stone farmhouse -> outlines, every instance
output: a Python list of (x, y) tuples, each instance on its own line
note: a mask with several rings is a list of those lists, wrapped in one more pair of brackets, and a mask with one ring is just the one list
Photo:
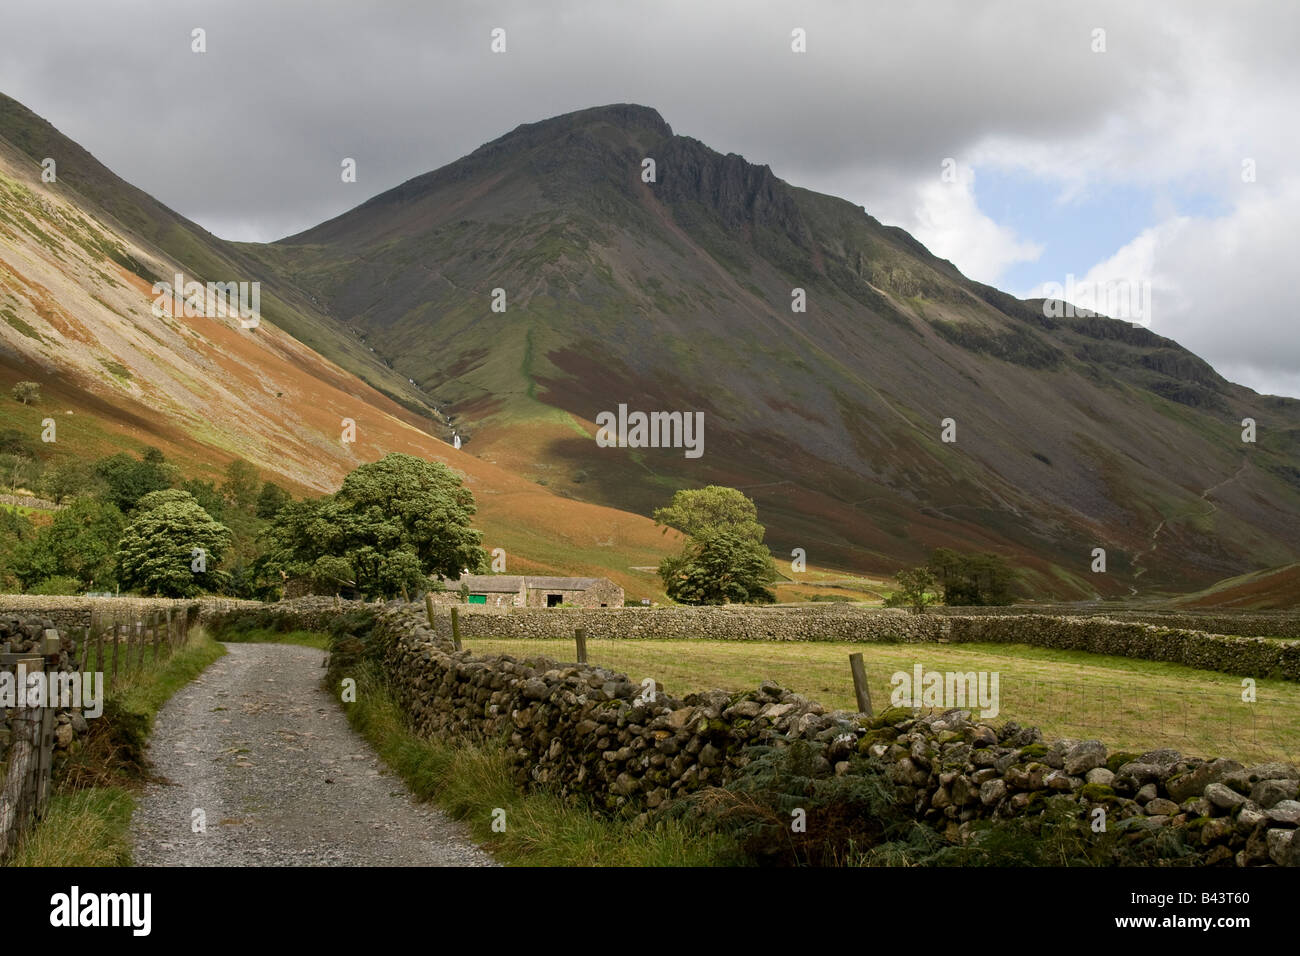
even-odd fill
[(438, 603), (459, 603), (462, 584), (468, 588), (468, 604), (504, 607), (553, 607), (565, 604), (582, 607), (623, 607), (625, 590), (606, 578), (529, 576), (518, 575), (490, 574), (486, 575), (464, 575), (457, 579), (444, 579), (445, 593), (434, 596)]

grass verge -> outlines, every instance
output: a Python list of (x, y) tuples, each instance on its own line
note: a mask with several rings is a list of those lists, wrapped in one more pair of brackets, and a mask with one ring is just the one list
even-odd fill
[(135, 807), (135, 794), (145, 782), (144, 747), (158, 710), (171, 696), (226, 652), (203, 628), (196, 628), (172, 655), (129, 674), (107, 694), (102, 716), (89, 722), (89, 731), (55, 772), (54, 787), (44, 817), (27, 834), (5, 865), (11, 867), (78, 866), (129, 866), (131, 861), (130, 821)]
[[(704, 834), (686, 821), (662, 821), (651, 827), (599, 816), (578, 802), (567, 802), (555, 794), (538, 791), (521, 793), (513, 782), (507, 749), (502, 742), (453, 743), (416, 736), (407, 726), (403, 713), (379, 676), (367, 665), (359, 669), (357, 702), (344, 705), (349, 721), (420, 799), (431, 800), (469, 826), (475, 838), (499, 860), (507, 864), (537, 866), (719, 866), (736, 860), (734, 844), (722, 835)], [(504, 832), (493, 830), (494, 821), (504, 819)]]

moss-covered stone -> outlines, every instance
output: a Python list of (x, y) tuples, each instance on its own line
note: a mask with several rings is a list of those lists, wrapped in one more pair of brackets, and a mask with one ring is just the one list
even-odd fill
[(1113, 772), (1118, 772), (1119, 768), (1125, 764), (1137, 759), (1141, 755), (1136, 753), (1121, 751), (1110, 755), (1106, 763), (1106, 768)]
[(911, 708), (897, 707), (889, 707), (876, 716), (871, 725), (874, 728), (882, 728), (886, 726), (890, 726), (913, 719), (914, 715)]
[(1116, 799), (1117, 795), (1114, 790), (1110, 786), (1099, 784), (1086, 784), (1078, 790), (1080, 796), (1089, 801), (1094, 802), (1110, 802)]

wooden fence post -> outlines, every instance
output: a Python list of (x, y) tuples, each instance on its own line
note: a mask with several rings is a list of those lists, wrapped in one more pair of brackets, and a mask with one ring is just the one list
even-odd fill
[(451, 611), (452, 637), (454, 649), (458, 651), (461, 650), (461, 646), (458, 608), (452, 606)]
[(874, 716), (870, 698), (863, 658), (861, 653), (853, 653), (849, 656), (857, 704), (859, 712), (869, 717)]
[(105, 660), (104, 653), (104, 626), (101, 618), (95, 639), (96, 643), (96, 658), (97, 664), (96, 669), (101, 675), (104, 671)]
[(135, 625), (135, 633), (138, 644), (137, 661), (137, 671), (143, 669), (146, 644), (145, 625), (143, 614), (137, 615)]
[(577, 660), (578, 664), (587, 664), (586, 628), (581, 627), (575, 628), (574, 635), (576, 644)]
[(160, 613), (156, 609), (150, 616), (152, 641), (153, 659), (154, 664), (158, 663), (159, 653), (159, 647)]
[(115, 614), (111, 627), (112, 641), (112, 669), (110, 681), (110, 688), (114, 686), (117, 679), (119, 662), (120, 642), (122, 626), (118, 621)]
[[(12, 736), (7, 756), (8, 770), (0, 794), (0, 857), (5, 856), (15, 843), (30, 811), (31, 800), (35, 795), (33, 791), (32, 764), (33, 758), (39, 760), (40, 741), (39, 736), (40, 710), (23, 707), (14, 710), (11, 720)], [(36, 663), (32, 661), (30, 666), (35, 667)]]
[(434, 627), (434, 607), (431, 593), (427, 592), (425, 594), (425, 601), (427, 621), (430, 627)]

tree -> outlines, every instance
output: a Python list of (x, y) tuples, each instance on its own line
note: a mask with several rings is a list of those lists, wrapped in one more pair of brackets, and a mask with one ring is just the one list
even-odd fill
[(906, 606), (911, 607), (914, 613), (923, 613), (926, 606), (935, 601), (935, 595), (932, 590), (936, 583), (934, 572), (928, 567), (923, 566), (899, 571), (895, 577), (900, 589), (892, 593), (885, 600), (885, 606), (892, 607)]
[(42, 463), (37, 459), (19, 454), (0, 454), (0, 472), (11, 491), (15, 492), (21, 488), (26, 487), (29, 483), (34, 484), (41, 476), (43, 468)]
[(765, 533), (764, 527), (758, 523), (755, 503), (737, 489), (720, 486), (708, 486), (702, 489), (685, 489), (677, 491), (668, 506), (656, 510), (653, 515), (656, 524), (674, 528), (691, 537), (702, 537), (714, 532), (725, 531), (761, 544)]
[(222, 523), (225, 519), (225, 500), (222, 494), (213, 481), (195, 478), (187, 480), (181, 485), (181, 489), (192, 495), (198, 503), (214, 520)]
[(124, 519), (118, 508), (112, 504), (92, 497), (77, 498), (68, 506), (55, 513), (50, 524), (40, 528), (18, 554), (16, 573), (28, 591), (39, 582), (52, 577), (65, 577), (77, 580), (82, 590), (111, 588), (116, 582), (116, 545), (124, 525)]
[(95, 465), (95, 474), (105, 482), (109, 499), (124, 513), (130, 511), (144, 495), (154, 491), (170, 488), (172, 484), (171, 474), (160, 453), (155, 449), (148, 449), (144, 459), (137, 459), (126, 453), (119, 453), (99, 461)]
[(670, 599), (688, 604), (773, 603), (776, 595), (766, 587), (776, 579), (776, 570), (770, 554), (764, 545), (733, 531), (717, 531), (692, 540), (681, 555), (667, 557), (660, 565), (660, 574)]
[(290, 494), (280, 486), (270, 481), (265, 481), (257, 498), (256, 513), (259, 518), (270, 520), (275, 518), (286, 505), (292, 501)]
[(1005, 605), (1013, 601), (1012, 591), (1015, 580), (1015, 572), (1000, 555), (992, 553), (963, 554), (950, 549), (938, 548), (932, 554), (928, 565), (941, 585), (945, 604), (953, 606)]
[(105, 482), (95, 475), (93, 464), (80, 460), (65, 461), (46, 471), (41, 480), (41, 491), (57, 504), (62, 504), (67, 500), (78, 496), (92, 494), (106, 487)]
[(28, 405), (38, 401), (40, 397), (40, 387), (39, 383), (28, 381), (20, 381), (13, 386), (12, 395), (15, 400), (19, 401), (24, 405)]
[(230, 531), (210, 517), (188, 493), (178, 490), (166, 490), (142, 498), (133, 518), (123, 531), (117, 550), (120, 581), (125, 586), (145, 593), (173, 597), (193, 597), (205, 591), (218, 591), (225, 584), (226, 575), (215, 570), (230, 539)]
[(753, 501), (736, 489), (719, 486), (709, 486), (702, 489), (686, 489), (677, 491), (669, 505), (654, 512), (655, 523), (682, 531), (689, 539), (680, 554), (666, 558), (660, 564), (659, 573), (669, 598), (683, 603), (712, 604), (735, 602), (771, 603), (776, 597), (767, 587), (777, 576), (770, 554), (762, 542), (766, 530), (757, 520), (757, 511)]
[(261, 480), (256, 468), (242, 459), (235, 459), (228, 464), (225, 473), (225, 480), (220, 488), (229, 507), (250, 513), (254, 512), (257, 504)]
[(468, 527), (476, 510), (472, 494), (447, 466), (402, 454), (391, 454), (376, 462), (361, 466), (348, 475), (339, 491), (318, 501), (286, 504), (264, 536), (268, 550), (254, 565), (259, 585), (270, 586), (278, 575), (306, 578), (322, 590), (351, 590), (366, 597), (385, 597), (422, 588), (428, 575), (456, 576), (464, 569), (479, 571), (487, 568), (488, 558), (480, 543), (481, 533)]
[(22, 515), (6, 508), (0, 508), (0, 591), (13, 592), (20, 588), (21, 580), (18, 575), (18, 569), (20, 562), (25, 560), (25, 547), (34, 537), (36, 533), (29, 520)]

